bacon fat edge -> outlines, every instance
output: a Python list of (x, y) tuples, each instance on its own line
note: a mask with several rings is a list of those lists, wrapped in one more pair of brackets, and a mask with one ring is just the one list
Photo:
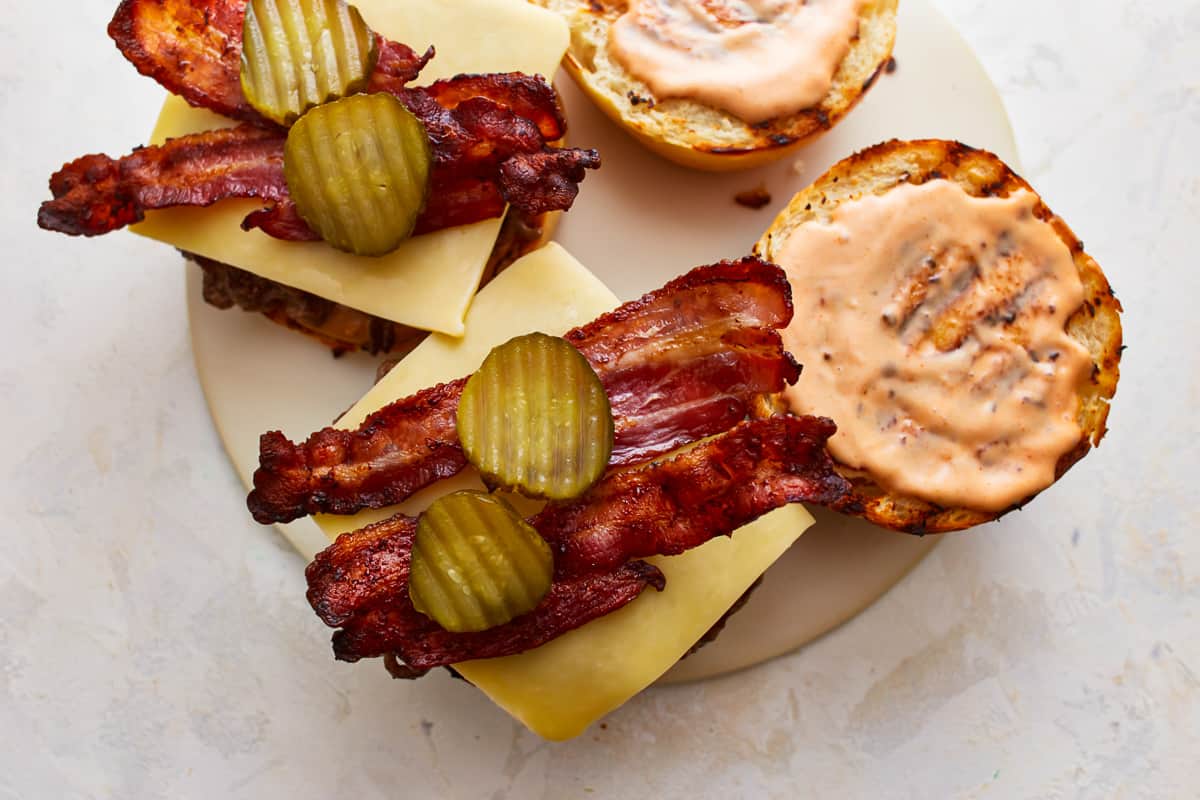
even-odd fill
[(636, 558), (678, 554), (733, 530), (786, 503), (803, 501), (831, 505), (844, 502), (850, 485), (835, 472), (824, 445), (836, 427), (825, 418), (781, 416), (745, 422), (670, 459), (611, 473), (582, 497), (564, 504), (552, 504), (529, 521), (554, 549), (556, 570), (551, 591), (532, 613), (480, 634), (450, 634), (413, 609), (406, 590), (416, 521), (402, 515), (342, 536), (311, 563), (306, 572), (309, 602), (325, 624), (343, 629), (334, 635), (335, 655), (349, 661), (396, 652), (409, 667), (421, 669), (522, 652), (628, 603), (648, 585), (663, 588), (662, 575)]
[[(316, 239), (289, 199), (281, 165), (284, 131), (261, 117), (245, 102), (239, 79), (243, 0), (124, 0), (108, 29), (124, 55), (142, 72), (192, 103), (247, 122), (233, 131), (193, 134), (116, 159), (101, 155), (86, 156), (66, 165), (50, 179), (53, 199), (42, 204), (38, 217), (40, 227), (73, 235), (99, 235), (141, 220), (147, 210), (182, 205), (206, 206), (224, 199), (255, 197), (271, 205), (248, 216), (242, 225), (288, 241)], [(380, 58), (367, 90), (392, 92), (424, 123), (434, 149), (430, 199), (417, 224), (417, 234), (500, 216), (507, 203), (531, 215), (570, 208), (586, 171), (600, 166), (595, 150), (557, 149), (548, 144), (561, 138), (566, 128), (555, 91), (541, 77), (516, 74), (462, 75), (421, 88), (406, 87), (433, 54), (418, 56), (407, 46), (380, 39)]]
[[(698, 439), (724, 431), (752, 414), (758, 397), (778, 392), (798, 378), (800, 368), (784, 349), (778, 331), (792, 319), (790, 288), (781, 269), (753, 257), (694, 269), (657, 290), (565, 335), (590, 362), (607, 390), (615, 419), (615, 443), (610, 465), (619, 466), (644, 461)], [(260, 439), (260, 462), (247, 503), (255, 519), (264, 524), (289, 521), (310, 513), (348, 514), (398, 503), (425, 486), (458, 472), (467, 464), (456, 433), (455, 416), (464, 378), (400, 399), (369, 416), (356, 430), (325, 429), (296, 444), (277, 432), (266, 433)]]

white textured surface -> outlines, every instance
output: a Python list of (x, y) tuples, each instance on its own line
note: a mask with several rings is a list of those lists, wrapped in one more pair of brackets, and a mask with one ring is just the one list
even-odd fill
[(5, 358), (0, 364), (0, 397), (6, 417), (1, 497), (8, 512), (0, 569), (0, 797), (581, 797), (585, 796), (1200, 797), (1200, 499), (1193, 480), (1200, 463), (1200, 325), (1191, 307), (1200, 291), (1194, 236), (1200, 217), (1200, 4), (1173, 0), (1152, 3), (941, 0), (940, 4), (975, 47), (1008, 103), (1028, 176), (1103, 264), (1124, 303), (1128, 350), (1108, 440), (1023, 514), (946, 542), (901, 585), (859, 618), (801, 652), (724, 680), (648, 692), (589, 734), (567, 745), (545, 745), (466, 688), (437, 676), (413, 686), (392, 683), (377, 667), (346, 667), (327, 657), (327, 632), (305, 607), (300, 558), (244, 518), (241, 493), (205, 413), (187, 344), (181, 271), (163, 271), (155, 244), (126, 235), (79, 242), (38, 232), (31, 222), (48, 174), (72, 153), (123, 151), (140, 137), (161, 96), (100, 37), (111, 3), (7, 4), (0, 18), (0, 144)]

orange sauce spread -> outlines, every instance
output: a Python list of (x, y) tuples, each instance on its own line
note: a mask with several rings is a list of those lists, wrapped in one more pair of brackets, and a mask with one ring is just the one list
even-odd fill
[(724, 110), (751, 124), (817, 105), (829, 92), (835, 73), (857, 33), (859, 13), (866, 0), (629, 0), (628, 10), (612, 25), (609, 42), (611, 54), (629, 73), (646, 83), (658, 99), (689, 98)]
[(975, 198), (950, 181), (933, 180), (838, 205), (829, 222), (804, 223), (790, 234), (778, 257), (794, 288), (795, 317), (784, 337), (786, 347), (805, 365), (800, 381), (786, 393), (794, 411), (832, 416), (839, 429), (828, 445), (833, 455), (847, 466), (867, 470), (883, 487), (944, 506), (998, 512), (1052, 484), (1057, 460), (1081, 441), (1077, 390), (1091, 375), (1088, 351), (1065, 332), (1066, 319), (1083, 304), (1083, 288), (1069, 250), (1049, 225), (1035, 217), (1036, 196), (1022, 189), (1006, 198)]

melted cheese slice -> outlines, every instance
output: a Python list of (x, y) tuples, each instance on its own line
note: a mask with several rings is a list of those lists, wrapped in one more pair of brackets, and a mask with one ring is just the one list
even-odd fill
[[(555, 740), (570, 739), (665, 674), (814, 520), (802, 506), (792, 505), (772, 512), (726, 538), (717, 539), (679, 556), (652, 559), (667, 577), (667, 587), (661, 594), (650, 588), (628, 606), (568, 633), (539, 648), (516, 656), (457, 664), (455, 668), (505, 710), (541, 736)], [(339, 427), (356, 427), (367, 415), (397, 398), (474, 371), (493, 347), (517, 335), (536, 330), (558, 335), (618, 305), (613, 293), (562, 248), (552, 243), (516, 262), (480, 291), (467, 316), (466, 333), (460, 340), (434, 334), (414, 350), (339, 421)], [(330, 538), (396, 512), (395, 507), (348, 517), (321, 516), (316, 520)], [(432, 486), (399, 508), (414, 515), (435, 496), (479, 481), (474, 476), (464, 475)]]
[[(383, 258), (363, 258), (340, 252), (321, 242), (282, 242), (259, 231), (243, 232), (239, 225), (246, 214), (263, 205), (257, 201), (229, 200), (208, 208), (166, 209), (147, 213), (145, 221), (130, 228), (137, 233), (399, 323), (453, 335), (462, 335), (465, 315), (502, 224), (499, 218), (414, 237)], [(497, 72), (518, 71), (553, 76), (568, 44), (567, 24), (557, 15), (521, 0), (357, 0), (355, 4), (373, 29), (422, 53), (432, 43), (438, 52), (416, 82), (423, 84), (464, 72)], [(224, 117), (191, 107), (173, 95), (165, 103), (152, 136), (152, 145), (172, 137), (236, 124)]]

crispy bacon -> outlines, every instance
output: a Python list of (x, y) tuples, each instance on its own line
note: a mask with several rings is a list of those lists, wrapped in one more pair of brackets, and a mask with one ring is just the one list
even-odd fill
[[(752, 257), (695, 269), (658, 290), (568, 333), (566, 338), (591, 362), (607, 391), (616, 423), (614, 452), (610, 464), (617, 466), (647, 460), (687, 443), (728, 429), (751, 414), (760, 395), (778, 392), (798, 378), (799, 367), (785, 351), (777, 330), (791, 321), (790, 288), (781, 269)], [(255, 519), (266, 525), (317, 512), (344, 514), (398, 503), (430, 483), (458, 472), (467, 464), (454, 428), (457, 403), (465, 378), (397, 401), (369, 416), (356, 431), (325, 428), (296, 445), (277, 432), (264, 434), (260, 442), (260, 463), (247, 504)]]
[(796, 381), (801, 368), (784, 349), (778, 332), (792, 320), (791, 288), (782, 269), (752, 256), (692, 270), (656, 290), (564, 335), (585, 356), (601, 376), (614, 411), (616, 433), (612, 463), (618, 465), (646, 460), (702, 437), (726, 430), (752, 413), (752, 405), (759, 396), (777, 392)]
[(389, 518), (357, 530), (340, 535), (334, 543), (319, 553), (306, 568), (307, 598), (314, 611), (329, 627), (340, 627), (355, 615), (399, 596), (407, 589), (411, 552), (417, 529), (417, 519), (403, 514), (397, 514)]
[(369, 416), (356, 431), (327, 428), (312, 435), (301, 447), (293, 444), (277, 431), (263, 434), (260, 440), (260, 465), (254, 476), (255, 487), (246, 500), (254, 518), (262, 524), (290, 520), (318, 512), (348, 514), (366, 508), (378, 508), (397, 503), (434, 481), (455, 475), (466, 466), (466, 460), (455, 431), (455, 415), (465, 378), (436, 386), (393, 403)]
[[(835, 471), (824, 445), (836, 427), (825, 418), (781, 416), (743, 422), (731, 430), (668, 459), (611, 472), (582, 497), (565, 503), (549, 505), (528, 521), (554, 549), (556, 580), (609, 572), (625, 561), (657, 555), (674, 555), (730, 532), (773, 509), (793, 501), (835, 506), (846, 496), (850, 485)], [(389, 519), (342, 536), (308, 566), (309, 600), (322, 620), (336, 628), (365, 608), (389, 601), (408, 585), (407, 565), (417, 520), (399, 513)]]
[[(127, 59), (141, 72), (190, 103), (234, 118), (269, 125), (246, 101), (240, 85), (240, 66), (245, 0), (122, 0), (109, 26), (109, 33)], [(480, 96), (510, 108), (514, 113), (537, 124), (547, 142), (560, 139), (566, 129), (552, 89), (540, 77), (514, 74), (462, 76), (437, 82), (422, 90), (436, 103), (450, 110), (465, 100)], [(379, 56), (367, 90), (388, 92), (400, 96), (434, 55), (432, 46), (421, 56), (406, 45), (378, 37)]]
[[(108, 33), (122, 53), (142, 74), (152, 78), (169, 91), (182, 97), (190, 103), (236, 119), (270, 126), (246, 101), (240, 85), (240, 64), (246, 0), (122, 0), (108, 28)], [(433, 55), (433, 48), (420, 56), (405, 45), (378, 37), (379, 57), (371, 79), (370, 91), (398, 91), (415, 78)]]
[(442, 107), (452, 110), (469, 99), (483, 97), (507, 108), (517, 115), (534, 123), (547, 143), (561, 139), (566, 130), (565, 119), (556, 94), (551, 86), (540, 76), (533, 76), (521, 73), (500, 74), (461, 75), (449, 80), (440, 80), (420, 90)]
[[(470, 175), (450, 179), (439, 185), (438, 191), (431, 194), (414, 230), (415, 235), (499, 216), (504, 212), (505, 202), (495, 181)], [(522, 211), (527, 216), (536, 216)]]
[(424, 53), (419, 55), (407, 45), (377, 36), (378, 54), (376, 65), (369, 79), (367, 92), (383, 91), (395, 94), (402, 90), (408, 83), (416, 79), (423, 68), (435, 56), (435, 48), (431, 45)]
[[(562, 137), (566, 127), (553, 89), (540, 78), (518, 74), (466, 75), (436, 82), (429, 87), (398, 92), (406, 104), (422, 120), (435, 147), (430, 196), (414, 230), (416, 235), (500, 216), (508, 203), (529, 217), (551, 210), (564, 210), (571, 207), (585, 168), (598, 168), (600, 159), (594, 150), (563, 150), (564, 160), (541, 164), (547, 173), (531, 192), (509, 179), (503, 163), (527, 151), (540, 153), (544, 142)], [(274, 237), (298, 242), (318, 238), (302, 220), (290, 198), (248, 216), (242, 226), (246, 229), (258, 227)]]
[(635, 559), (656, 554), (677, 554), (732, 530), (787, 502), (839, 503), (846, 495), (849, 484), (837, 474), (823, 445), (835, 428), (827, 419), (777, 417), (743, 423), (731, 431), (671, 459), (609, 474), (586, 495), (564, 506), (549, 506), (530, 521), (555, 550), (556, 572), (551, 591), (534, 612), (495, 629), (475, 634), (451, 634), (414, 610), (406, 592), (416, 520), (400, 515), (341, 537), (307, 568), (309, 602), (325, 624), (343, 629), (334, 635), (334, 652), (342, 661), (397, 653), (410, 668), (422, 670), (472, 659), (508, 655), (536, 647), (577, 626), (625, 605), (650, 584), (662, 589), (662, 573)]
[(459, 634), (449, 633), (413, 608), (407, 590), (412, 545), (417, 521), (401, 514), (383, 521), (343, 536), (316, 557), (306, 570), (309, 602), (320, 618), (330, 626), (344, 628), (334, 635), (334, 652), (340, 660), (352, 661), (399, 651), (409, 668), (425, 669), (466, 660), (507, 655), (532, 648), (630, 602), (649, 585), (661, 590), (665, 582), (658, 569), (637, 560), (607, 573), (554, 582), (549, 593), (533, 611), (502, 626), (481, 633)]
[[(73, 235), (100, 235), (142, 219), (146, 210), (178, 205), (210, 205), (225, 198), (264, 198), (270, 205), (245, 217), (243, 229), (259, 228), (277, 238), (301, 242), (318, 238), (300, 216), (287, 194), (280, 155), (286, 133), (250, 109), (240, 90), (239, 73), (243, 0), (207, 0), (193, 4), (171, 0), (124, 0), (110, 26), (110, 33), (137, 68), (193, 103), (251, 123), (221, 134), (195, 134), (115, 160), (103, 155), (88, 156), (67, 165), (50, 180), (53, 198), (38, 211), (41, 227)], [(586, 170), (600, 166), (595, 150), (555, 149), (547, 145), (563, 136), (566, 124), (554, 90), (542, 77), (519, 74), (462, 75), (421, 88), (406, 87), (432, 55), (432, 49), (420, 58), (404, 45), (380, 39), (380, 58), (367, 90), (394, 93), (423, 123), (433, 146), (430, 199), (416, 226), (418, 234), (501, 216), (507, 203), (530, 216), (571, 207)], [(56, 187), (71, 187), (70, 195)]]
[(65, 166), (49, 180), (54, 199), (41, 204), (37, 221), (42, 228), (76, 235), (99, 235), (143, 219), (145, 210), (184, 205), (207, 206), (221, 199), (252, 197), (275, 202), (288, 196), (283, 174), (283, 136), (275, 131), (245, 124), (235, 128), (205, 132), (172, 140), (161, 146), (143, 148), (117, 161), (103, 155), (87, 155)]
[(240, 86), (240, 60), (245, 0), (122, 0), (108, 27), (108, 33), (128, 60), (144, 75), (151, 77), (170, 91), (185, 98), (192, 105), (207, 108), (236, 119), (259, 122), (262, 118), (246, 102)]
[(272, 206), (251, 212), (242, 221), (241, 228), (247, 232), (256, 228), (275, 238), (288, 241), (318, 241), (321, 237), (312, 230), (300, 215), (299, 211), (291, 197), (288, 195), (281, 198)]
[(501, 196), (509, 203), (529, 213), (538, 214), (572, 207), (587, 169), (596, 169), (600, 165), (598, 152), (591, 150), (547, 148), (541, 151), (515, 154), (499, 164), (499, 184)]
[[(244, 228), (260, 227), (277, 238), (305, 241), (317, 238), (301, 219), (289, 197), (283, 171), (284, 131), (244, 124), (239, 127), (184, 136), (155, 147), (142, 148), (118, 161), (103, 155), (86, 156), (63, 167), (49, 182), (54, 199), (44, 203), (39, 211), (40, 227), (73, 235), (100, 235), (144, 219), (144, 211), (181, 205), (206, 206), (224, 199), (255, 197), (274, 203), (271, 208), (251, 213), (242, 224)], [(594, 151), (563, 150), (561, 159), (544, 162), (541, 184), (509, 189), (502, 167), (506, 160), (532, 149), (541, 154), (542, 140), (536, 125), (488, 98), (475, 97), (447, 110), (428, 99), (419, 89), (404, 93), (427, 126), (433, 143), (434, 165), (431, 175), (431, 200), (416, 224), (419, 233), (500, 216), (506, 200), (523, 213), (534, 215), (570, 207), (584, 168), (596, 168), (600, 161)], [(477, 76), (464, 76), (465, 82), (478, 83)]]
[(743, 422), (725, 434), (697, 445), (673, 458), (614, 473), (570, 503), (548, 505), (531, 523), (555, 549), (556, 576), (566, 579), (588, 574), (604, 573), (633, 558), (679, 554), (736, 529), (774, 508), (797, 501), (833, 506), (847, 496), (850, 484), (835, 471), (824, 445), (837, 427), (827, 418), (781, 416)]
[(410, 667), (424, 670), (465, 661), (506, 656), (536, 648), (567, 632), (624, 607), (649, 586), (661, 591), (665, 586), (665, 578), (657, 568), (643, 561), (632, 561), (609, 573), (553, 583), (550, 591), (534, 611), (496, 628), (474, 633), (450, 633), (414, 610), (405, 592), (399, 601), (381, 606), (353, 619), (333, 635), (333, 648), (337, 659), (350, 662), (395, 653)]

